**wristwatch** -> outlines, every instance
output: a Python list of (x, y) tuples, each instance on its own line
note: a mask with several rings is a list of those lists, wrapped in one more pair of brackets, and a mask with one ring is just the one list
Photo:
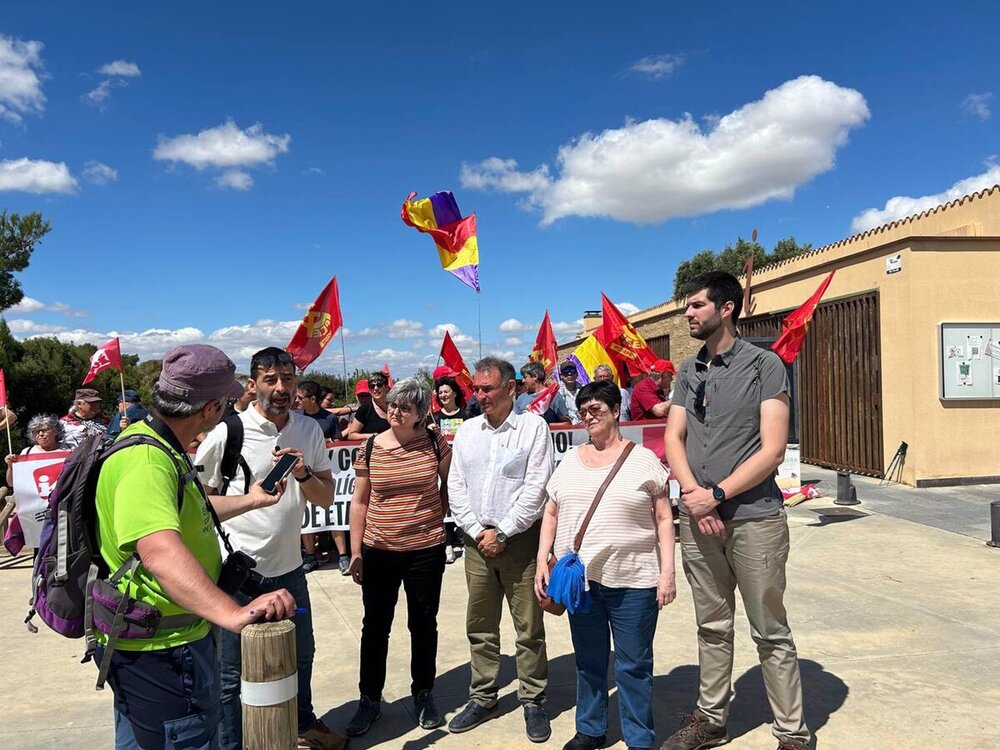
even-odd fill
[(724, 490), (716, 484), (711, 484), (710, 487), (712, 491), (714, 499), (718, 502), (721, 503), (725, 502), (727, 498)]
[(306, 473), (304, 477), (300, 478), (293, 475), (293, 476), (297, 482), (302, 483), (307, 481), (313, 477), (313, 473), (310, 467), (306, 464), (305, 469)]
[(495, 529), (495, 537), (496, 541), (502, 544), (506, 544), (508, 540), (508, 536), (503, 532), (499, 529)]

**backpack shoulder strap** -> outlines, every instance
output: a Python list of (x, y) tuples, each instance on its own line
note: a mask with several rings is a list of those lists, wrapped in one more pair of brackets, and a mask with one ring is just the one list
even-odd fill
[(430, 438), (433, 450), (438, 464), (441, 462), (441, 448), (438, 439), (438, 435), (428, 427), (427, 428), (428, 437)]
[(244, 494), (249, 492), (251, 472), (247, 463), (242, 454), (245, 430), (244, 425), (238, 413), (226, 416), (223, 421), (226, 427), (227, 431), (220, 468), (222, 479), (222, 485), (219, 490), (220, 494), (225, 495), (230, 484), (242, 467), (244, 474)]
[(171, 460), (178, 472), (178, 482), (177, 495), (178, 511), (180, 511), (183, 501), (185, 486), (197, 476), (194, 469), (188, 470), (179, 463), (169, 448), (159, 441), (149, 435), (130, 435), (113, 443), (103, 452), (99, 460), (102, 464), (112, 455), (123, 449), (139, 445), (144, 445), (157, 448), (167, 455)]

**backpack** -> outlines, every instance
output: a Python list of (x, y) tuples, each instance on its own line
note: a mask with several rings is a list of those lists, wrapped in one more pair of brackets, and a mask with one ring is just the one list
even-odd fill
[[(44, 523), (33, 569), (31, 609), (24, 621), (29, 631), (37, 633), (38, 629), (31, 621), (36, 614), (54, 631), (68, 638), (86, 638), (86, 652), (81, 664), (91, 660), (97, 647), (94, 614), (95, 587), (100, 591), (109, 591), (125, 574), (133, 574), (141, 562), (135, 553), (112, 575), (100, 552), (97, 540), (96, 490), (101, 467), (110, 456), (122, 450), (139, 445), (155, 447), (167, 454), (178, 469), (177, 503), (180, 511), (186, 484), (197, 479), (194, 469), (186, 470), (163, 444), (148, 435), (132, 435), (116, 440), (105, 435), (93, 435), (86, 438), (66, 460), (55, 487), (49, 498), (48, 516)], [(112, 606), (113, 622), (97, 688), (102, 689), (114, 644), (120, 633), (135, 627), (135, 612), (146, 606), (122, 595)], [(144, 624), (148, 628), (181, 627), (201, 620), (193, 614), (159, 618)], [(108, 603), (102, 600), (103, 609), (107, 611)]]

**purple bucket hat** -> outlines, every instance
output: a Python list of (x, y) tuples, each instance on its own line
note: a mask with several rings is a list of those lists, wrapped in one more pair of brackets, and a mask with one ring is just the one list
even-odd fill
[(193, 344), (176, 347), (165, 354), (162, 368), (157, 384), (160, 391), (184, 399), (187, 403), (207, 400), (238, 398), (244, 393), (244, 387), (235, 379), (236, 367), (225, 353), (213, 346), (201, 344)]

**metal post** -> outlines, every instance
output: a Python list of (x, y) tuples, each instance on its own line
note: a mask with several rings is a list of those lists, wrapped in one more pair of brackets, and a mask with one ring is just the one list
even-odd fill
[(857, 497), (856, 489), (851, 480), (850, 473), (845, 471), (838, 471), (837, 482), (837, 496), (833, 503), (845, 506), (861, 504)]
[(991, 547), (997, 548), (1000, 547), (1000, 500), (991, 501), (990, 509), (991, 521), (991, 539), (986, 544)]

